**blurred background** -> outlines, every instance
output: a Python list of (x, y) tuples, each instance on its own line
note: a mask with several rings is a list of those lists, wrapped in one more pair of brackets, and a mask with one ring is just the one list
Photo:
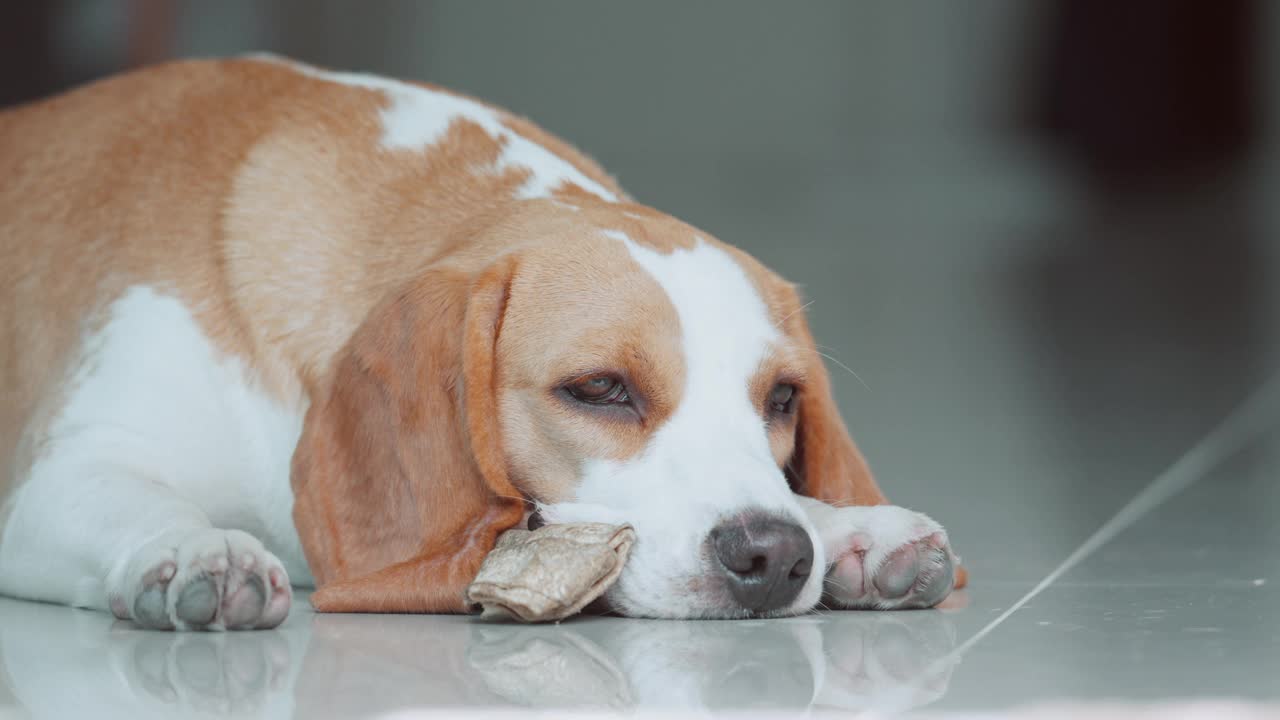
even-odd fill
[[(980, 587), (1035, 582), (1219, 421), (1278, 367), (1280, 242), (1280, 4), (1258, 1), (1105, 0), (911, 0), (772, 2), (741, 0), (617, 2), (458, 0), (440, 2), (311, 0), (47, 1), (0, 4), (0, 103), (18, 103), (133, 66), (172, 58), (267, 50), (321, 65), (437, 82), (524, 114), (599, 159), (634, 196), (746, 249), (806, 289), (814, 332), (830, 356), (846, 418), (892, 499), (943, 521)], [(1244, 579), (1263, 574), (1233, 544), (1280, 548), (1280, 495), (1274, 441), (1251, 448), (1150, 524), (1150, 542), (1133, 535), (1072, 574), (1080, 589), (1109, 573), (1169, 575), (1225, 564)], [(1173, 534), (1186, 540), (1168, 564), (1143, 562)]]

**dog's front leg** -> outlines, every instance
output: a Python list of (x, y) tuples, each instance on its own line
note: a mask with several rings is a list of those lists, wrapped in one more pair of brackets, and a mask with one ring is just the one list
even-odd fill
[[(146, 462), (144, 451), (113, 452), (132, 445), (110, 429), (88, 429), (53, 443), (15, 495), (0, 544), (0, 592), (8, 595), (103, 610), (151, 629), (206, 630), (273, 627), (284, 620), (291, 602), (289, 579), (279, 560), (248, 533), (214, 528), (201, 508), (181, 495)], [(104, 453), (93, 452), (93, 448), (112, 450)]]

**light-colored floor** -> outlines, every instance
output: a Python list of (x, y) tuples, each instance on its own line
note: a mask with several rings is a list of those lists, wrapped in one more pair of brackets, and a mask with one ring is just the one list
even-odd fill
[(1280, 694), (1280, 571), (1273, 516), (1258, 515), (1268, 528), (1231, 514), (1233, 509), (1273, 493), (1277, 467), (1248, 451), (1130, 526), (994, 627), (987, 627), (1034, 588), (1036, 578), (986, 577), (999, 562), (975, 557), (975, 587), (952, 597), (945, 610), (886, 613), (834, 613), (782, 620), (693, 622), (582, 618), (556, 626), (497, 625), (463, 617), (317, 615), (300, 599), (287, 623), (277, 631), (215, 634), (146, 632), (93, 612), (0, 599), (0, 706), (40, 717), (171, 717), (180, 714), (315, 718), (366, 716), (408, 708), (490, 706), (542, 709), (994, 710), (1053, 699), (1277, 698)]
[[(145, 718), (192, 714), (313, 718), (363, 716), (416, 707), (584, 708), (987, 711), (1056, 699), (1154, 701), (1188, 698), (1280, 699), (1280, 413), (1276, 386), (1258, 395), (1276, 365), (1274, 296), (1266, 282), (1238, 288), (1236, 270), (1274, 266), (1275, 245), (1264, 221), (1240, 224), (1220, 205), (1138, 207), (1096, 216), (1046, 190), (1049, 206), (1037, 199), (1038, 180), (1017, 175), (967, 191), (963, 177), (845, 179), (754, 197), (750, 185), (716, 178), (763, 176), (767, 168), (685, 167), (679, 182), (644, 198), (742, 246), (805, 287), (817, 339), (862, 379), (838, 369), (838, 396), (852, 428), (894, 502), (928, 512), (944, 524), (972, 574), (972, 586), (942, 610), (890, 613), (836, 613), (769, 621), (679, 622), (584, 618), (551, 627), (493, 625), (462, 617), (315, 615), (302, 600), (278, 631), (217, 634), (143, 632), (96, 613), (0, 599), (0, 714)], [(1128, 240), (1171, 234), (1203, 239), (1204, 252), (1175, 256), (1161, 243), (1127, 255)], [(1214, 248), (1223, 237), (1243, 239), (1257, 254), (1225, 254)], [(1195, 280), (1218, 273), (1213, 306)], [(1249, 396), (1257, 403), (1215, 432)]]

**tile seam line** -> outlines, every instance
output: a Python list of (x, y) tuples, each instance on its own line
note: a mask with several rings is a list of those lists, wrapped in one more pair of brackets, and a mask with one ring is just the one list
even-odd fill
[[(917, 679), (922, 681), (957, 662), (975, 645), (1066, 573), (1157, 507), (1205, 477), (1225, 461), (1247, 447), (1270, 428), (1275, 427), (1280, 405), (1280, 373), (1276, 373), (1247, 397), (1222, 421), (1134, 496), (1026, 594), (955, 649), (930, 665)], [(882, 709), (892, 712), (905, 710), (891, 699), (890, 705)]]

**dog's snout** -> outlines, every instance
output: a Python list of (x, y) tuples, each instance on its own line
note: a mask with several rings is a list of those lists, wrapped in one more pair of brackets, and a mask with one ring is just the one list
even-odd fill
[(732, 596), (745, 609), (758, 613), (779, 609), (791, 603), (803, 588), (812, 570), (814, 548), (808, 533), (798, 524), (771, 517), (750, 515), (725, 522), (713, 529), (709, 538), (715, 556), (718, 560)]

